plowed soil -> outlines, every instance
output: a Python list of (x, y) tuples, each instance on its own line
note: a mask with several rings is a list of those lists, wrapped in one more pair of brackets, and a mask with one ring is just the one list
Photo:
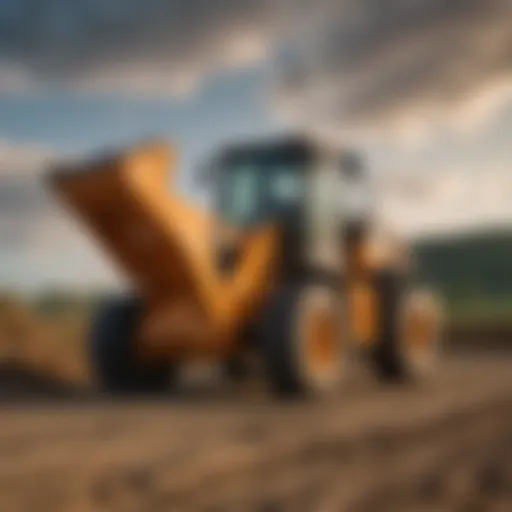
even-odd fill
[(284, 404), (273, 401), (257, 389), (228, 390), (217, 384), (184, 396), (157, 401), (115, 402), (88, 394), (65, 393), (37, 382), (11, 385), (8, 376), (0, 380), (0, 486), (0, 512), (119, 511), (234, 511), (289, 512), (384, 511), (512, 511), (512, 357), (464, 358), (444, 362), (435, 381), (417, 387), (384, 387), (364, 377), (351, 379), (337, 397), (323, 403)]

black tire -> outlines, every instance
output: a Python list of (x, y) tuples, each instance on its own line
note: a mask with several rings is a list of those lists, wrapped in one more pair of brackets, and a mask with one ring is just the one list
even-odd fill
[(246, 356), (246, 354), (238, 354), (235, 356), (229, 357), (223, 364), (222, 370), (225, 377), (231, 382), (236, 384), (240, 384), (246, 382), (250, 377), (252, 373), (251, 368), (250, 362)]
[(263, 361), (269, 383), (273, 391), (277, 396), (291, 398), (305, 396), (318, 396), (330, 394), (337, 386), (342, 373), (337, 371), (336, 375), (332, 374), (332, 380), (322, 382), (314, 375), (308, 371), (304, 360), (306, 356), (297, 333), (297, 323), (301, 310), (301, 301), (307, 291), (306, 286), (296, 285), (289, 285), (276, 292), (272, 298), (268, 307), (262, 319), (262, 327), (260, 335), (260, 343)]
[(101, 391), (113, 394), (149, 394), (163, 392), (168, 388), (170, 381), (174, 376), (168, 364), (161, 364), (157, 366), (147, 366), (140, 363), (134, 342), (134, 337), (142, 311), (142, 305), (138, 299), (130, 297), (123, 297), (110, 300), (101, 307), (93, 321), (90, 342), (92, 367)]
[[(406, 276), (398, 271), (388, 270), (380, 272), (377, 278), (377, 286), (379, 298), (380, 310), (379, 319), (380, 333), (372, 350), (371, 357), (378, 377), (382, 380), (390, 382), (402, 382), (422, 379), (432, 372), (435, 365), (431, 364), (427, 366), (420, 364), (419, 359), (408, 347), (409, 340), (405, 339), (402, 327), (404, 308), (409, 300), (412, 289)], [(424, 356), (428, 356), (433, 364), (439, 352), (439, 339), (435, 339), (426, 347)]]
[(258, 332), (259, 318), (254, 317), (251, 322), (239, 330), (236, 337), (237, 339), (238, 350), (234, 353), (229, 354), (227, 358), (222, 363), (222, 373), (227, 380), (235, 384), (242, 384), (250, 380), (258, 371), (259, 355), (257, 349)]

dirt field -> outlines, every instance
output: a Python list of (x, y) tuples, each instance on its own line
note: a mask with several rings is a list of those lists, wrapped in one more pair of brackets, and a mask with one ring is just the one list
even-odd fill
[(65, 395), (38, 382), (0, 382), (3, 392), (0, 396), (0, 508), (1, 512), (116, 511), (294, 511), (512, 511), (512, 359), (508, 355), (500, 358), (460, 359), (445, 362), (436, 382), (414, 389), (382, 388), (365, 377), (355, 376), (335, 400), (321, 404), (274, 404), (257, 390), (232, 391), (218, 387), (159, 402), (113, 403), (88, 395)]

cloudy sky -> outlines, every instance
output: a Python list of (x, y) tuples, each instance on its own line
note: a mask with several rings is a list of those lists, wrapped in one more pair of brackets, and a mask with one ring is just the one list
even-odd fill
[(0, 0), (0, 280), (14, 286), (71, 282), (90, 285), (112, 279), (112, 270), (74, 222), (66, 218), (40, 185), (42, 169), (56, 157), (86, 154), (153, 136), (162, 136), (179, 143), (183, 186), (188, 193), (196, 192), (187, 180), (193, 168), (213, 148), (225, 141), (304, 127), (363, 149), (381, 184), (380, 205), (398, 229), (417, 236), (512, 222), (512, 143), (512, 0), (154, 0)]

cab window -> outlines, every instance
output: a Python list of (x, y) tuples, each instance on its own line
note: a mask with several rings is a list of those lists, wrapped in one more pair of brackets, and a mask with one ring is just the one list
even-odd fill
[(228, 161), (220, 170), (218, 184), (219, 189), (218, 204), (218, 211), (223, 218), (236, 225), (247, 226), (258, 224), (278, 216), (286, 214), (300, 204), (303, 193), (303, 174), (304, 163), (297, 161), (287, 161), (281, 158), (273, 157), (263, 154), (255, 154), (242, 157)]

